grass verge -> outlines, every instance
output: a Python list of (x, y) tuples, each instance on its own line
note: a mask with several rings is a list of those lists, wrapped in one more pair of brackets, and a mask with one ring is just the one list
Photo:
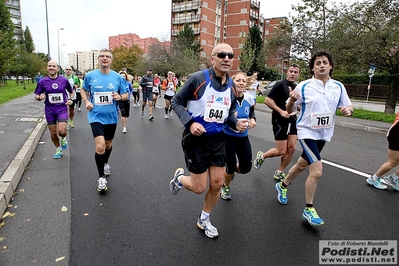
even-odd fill
[[(25, 90), (24, 88), (24, 84), (20, 84), (16, 85), (15, 81), (8, 81), (7, 84), (3, 85), (0, 86), (0, 105), (13, 99), (21, 97), (26, 95), (29, 94), (33, 94), (34, 91), (36, 87), (36, 84), (29, 83), (25, 83)], [(34, 99), (33, 95), (32, 95), (32, 99)]]

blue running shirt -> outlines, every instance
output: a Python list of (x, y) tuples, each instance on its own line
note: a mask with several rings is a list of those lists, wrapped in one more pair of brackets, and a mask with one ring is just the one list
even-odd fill
[(107, 74), (101, 73), (99, 69), (97, 69), (88, 73), (84, 80), (83, 89), (90, 93), (89, 98), (88, 98), (93, 105), (93, 109), (87, 113), (89, 123), (98, 122), (102, 124), (117, 124), (118, 120), (118, 106), (117, 101), (113, 100), (112, 96), (112, 92), (120, 94), (124, 94), (128, 92), (128, 85), (125, 79), (121, 75), (116, 72), (112, 70)]

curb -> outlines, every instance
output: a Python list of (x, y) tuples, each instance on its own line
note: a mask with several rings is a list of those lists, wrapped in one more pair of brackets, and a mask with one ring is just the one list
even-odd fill
[(342, 122), (336, 121), (335, 124), (340, 126), (354, 129), (358, 129), (375, 133), (387, 134), (388, 130), (389, 129), (374, 127), (357, 124), (345, 122)]
[(36, 126), (30, 134), (28, 138), (17, 154), (11, 162), (3, 174), (0, 178), (0, 214), (2, 215), (6, 210), (9, 202), (10, 202), (14, 192), (16, 190), (19, 183), (31, 159), (41, 137), (46, 128), (47, 122), (42, 119)]

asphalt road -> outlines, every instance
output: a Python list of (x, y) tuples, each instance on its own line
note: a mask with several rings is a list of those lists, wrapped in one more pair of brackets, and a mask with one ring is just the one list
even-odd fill
[[(306, 170), (288, 189), (289, 204), (284, 207), (277, 202), (272, 175), (280, 158), (267, 159), (259, 170), (254, 169), (246, 175), (237, 175), (231, 185), (232, 201), (219, 201), (212, 213), (212, 223), (217, 226), (220, 234), (219, 239), (209, 239), (196, 226), (196, 220), (202, 208), (204, 195), (196, 195), (184, 189), (174, 196), (169, 190), (169, 182), (177, 166), (185, 168), (180, 139), (183, 128), (176, 116), (168, 120), (164, 119), (163, 109), (156, 109), (154, 122), (148, 121), (148, 111), (142, 119), (138, 108), (132, 108), (128, 124), (128, 134), (122, 134), (120, 124), (117, 130), (110, 162), (112, 173), (108, 183), (109, 190), (106, 195), (99, 195), (96, 190), (97, 173), (94, 160), (94, 143), (86, 117), (86, 112), (76, 113), (75, 128), (69, 131), (69, 147), (61, 160), (54, 160), (52, 156), (55, 150), (50, 140), (48, 130), (44, 133), (31, 163), (21, 180), (18, 193), (13, 201), (11, 209), (17, 215), (6, 220), (6, 226), (0, 230), (0, 237), (7, 238), (0, 243), (3, 249), (0, 253), (0, 265), (227, 265), (318, 265), (319, 240), (391, 240), (399, 238), (399, 228), (397, 214), (397, 201), (399, 193), (393, 190), (381, 191), (366, 185), (364, 174), (374, 173), (387, 157), (387, 143), (384, 135), (360, 130), (337, 127), (332, 142), (327, 144), (322, 153), (324, 160), (349, 167), (360, 172), (350, 171), (326, 164), (319, 185), (315, 201), (315, 206), (326, 225), (315, 228), (304, 223), (301, 217), (304, 205), (304, 186)], [(250, 134), (253, 156), (260, 150), (266, 150), (274, 146), (270, 122), (270, 113), (257, 112), (258, 125)], [(300, 145), (294, 157), (293, 162), (300, 156)], [(64, 205), (68, 211), (61, 211)]]

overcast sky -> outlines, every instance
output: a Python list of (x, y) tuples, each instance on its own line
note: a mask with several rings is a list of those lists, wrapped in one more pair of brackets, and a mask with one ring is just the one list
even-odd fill
[[(67, 54), (79, 51), (87, 51), (108, 47), (108, 37), (126, 33), (135, 33), (142, 38), (155, 37), (162, 41), (168, 39), (170, 34), (171, 0), (120, 0), (116, 1), (106, 0), (47, 0), (48, 24), (49, 34), (50, 54), (52, 58), (58, 60), (58, 32), (60, 49), (66, 59)], [(46, 17), (46, 7), (45, 0), (20, 0), (21, 4), (22, 20), (23, 29), (29, 27), (35, 44), (36, 52), (48, 53)], [(266, 18), (288, 16), (291, 11), (291, 4), (296, 4), (302, 2), (298, 0), (260, 0), (261, 6), (261, 13)], [(57, 30), (63, 28), (65, 30)]]

